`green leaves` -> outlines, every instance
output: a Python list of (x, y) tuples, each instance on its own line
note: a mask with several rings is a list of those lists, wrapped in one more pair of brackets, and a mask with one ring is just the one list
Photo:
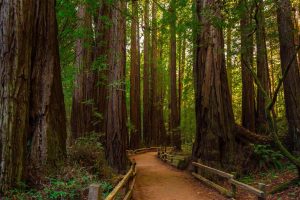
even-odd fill
[(259, 167), (262, 168), (266, 168), (273, 167), (277, 169), (282, 169), (283, 165), (282, 166), (281, 160), (283, 159), (283, 155), (280, 152), (272, 150), (270, 146), (271, 145), (253, 145), (254, 149), (254, 152), (258, 159)]

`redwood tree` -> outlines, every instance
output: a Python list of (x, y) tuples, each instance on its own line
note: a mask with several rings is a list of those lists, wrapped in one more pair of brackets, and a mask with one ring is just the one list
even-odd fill
[(290, 0), (279, 0), (278, 3), (277, 15), (279, 35), (280, 44), (280, 48), (281, 68), (283, 73), (288, 65), (292, 61), (290, 70), (289, 70), (288, 74), (284, 80), (284, 94), (286, 110), (286, 115), (288, 123), (288, 136), (289, 146), (291, 150), (300, 151), (300, 88), (300, 76), (298, 66), (297, 59), (292, 59), (296, 52), (294, 41), (294, 31), (291, 13), (291, 4)]
[[(0, 4), (0, 19), (1, 23), (0, 40), (3, 46), (0, 49), (0, 70), (1, 74), (0, 79), (1, 84), (0, 93), (0, 112), (2, 117), (0, 120), (0, 156), (1, 160), (0, 175), (0, 190), (3, 192), (12, 186), (16, 185), (23, 178), (25, 173), (33, 176), (41, 171), (45, 165), (51, 165), (56, 166), (57, 162), (65, 156), (66, 150), (66, 125), (64, 101), (61, 81), (57, 35), (57, 28), (55, 8), (55, 0), (46, 1), (40, 0), (33, 1), (17, 0), (5, 1)], [(28, 168), (25, 168), (25, 161)]]
[(77, 13), (78, 17), (78, 29), (82, 30), (83, 34), (76, 42), (76, 60), (77, 74), (73, 96), (72, 105), (71, 122), (72, 140), (86, 135), (93, 130), (93, 122), (92, 118), (93, 114), (93, 107), (94, 103), (93, 94), (93, 86), (92, 82), (93, 76), (91, 68), (92, 66), (92, 19), (91, 15), (88, 10), (88, 4), (83, 4), (78, 7)]
[(178, 150), (182, 149), (181, 148), (181, 136), (179, 126), (180, 126), (180, 122), (178, 104), (177, 82), (176, 77), (176, 63), (177, 65), (176, 58), (176, 2), (175, 0), (171, 0), (170, 5), (170, 10), (169, 8), (170, 14), (170, 96), (170, 111), (171, 113), (170, 126), (172, 145)]
[(116, 170), (120, 172), (126, 169), (126, 165), (127, 161), (126, 152), (128, 141), (127, 118), (126, 110), (125, 77), (126, 53), (126, 23), (124, 14), (126, 11), (126, 2), (121, 0), (115, 0), (109, 6), (109, 15), (110, 19), (108, 49), (107, 61), (108, 63), (108, 94), (106, 104), (107, 109), (104, 120), (105, 124), (106, 142), (106, 157), (109, 164), (111, 166)]
[(150, 59), (150, 37), (149, 16), (149, 0), (145, 0), (144, 9), (144, 59), (143, 80), (143, 138), (144, 142), (146, 145), (150, 145), (150, 140), (151, 142), (150, 136), (151, 132), (150, 129), (151, 125), (150, 104), (151, 106), (150, 99), (150, 64), (151, 66)]
[(33, 16), (33, 12), (26, 12), (33, 9), (33, 3), (25, 0), (8, 0), (1, 2), (0, 7), (0, 57), (0, 116), (0, 158), (1, 162), (0, 169), (0, 193), (3, 192), (13, 185), (21, 181), (24, 173), (24, 168), (26, 144), (26, 139), (29, 128), (29, 104), (30, 76), (32, 48)]
[(131, 24), (131, 60), (130, 83), (130, 120), (132, 128), (131, 127), (130, 144), (130, 148), (132, 149), (136, 149), (140, 146), (141, 134), (141, 113), (140, 104), (141, 106), (140, 97), (140, 74), (139, 49), (138, 20), (139, 15), (138, 14), (138, 1), (136, 0), (132, 0), (132, 16), (133, 16)]
[[(93, 97), (95, 102), (93, 122), (95, 123), (95, 131), (103, 133), (105, 132), (104, 122), (104, 118), (106, 114), (107, 108), (106, 106), (108, 97), (108, 87), (107, 89), (108, 83), (108, 59), (110, 32), (110, 16), (110, 7), (109, 3), (105, 0), (101, 0), (100, 6), (97, 14), (95, 20), (95, 42), (94, 61), (95, 66), (98, 66), (94, 69), (93, 88)], [(105, 143), (105, 139), (103, 137), (102, 143)]]
[(158, 51), (158, 44), (157, 18), (157, 6), (155, 2), (153, 2), (152, 5), (152, 37), (151, 58), (151, 137), (150, 135), (151, 141), (151, 145), (158, 145), (159, 143), (159, 111), (160, 97), (158, 89)]
[[(214, 23), (215, 20), (210, 19), (222, 19), (220, 8), (222, 2), (219, 0), (213, 0), (209, 1), (203, 0), (196, 0), (196, 20), (200, 29), (195, 29), (195, 58), (194, 69), (195, 79), (196, 109), (196, 136), (193, 148), (193, 155), (194, 159), (201, 158), (203, 162), (211, 165), (220, 166), (226, 166), (232, 164), (234, 155), (234, 151), (236, 147), (235, 136), (233, 131), (234, 121), (232, 106), (225, 65), (223, 33), (221, 27)], [(212, 18), (207, 18), (205, 13), (210, 12), (214, 15)]]
[(252, 16), (252, 12), (250, 2), (247, 0), (241, 0), (240, 3), (242, 10), (240, 25), (241, 37), (241, 50), (242, 84), (242, 125), (246, 128), (252, 131), (255, 131), (255, 96), (254, 89), (253, 78), (248, 68), (253, 66), (253, 45)]
[[(257, 68), (257, 76), (260, 83), (263, 88), (267, 93), (267, 95), (270, 95), (270, 82), (268, 66), (266, 40), (265, 24), (264, 9), (264, 5), (263, 0), (258, 0), (256, 3), (256, 34)], [(266, 111), (266, 100), (264, 95), (260, 89), (258, 89), (257, 92), (257, 105), (256, 124), (256, 128), (257, 132), (268, 132), (268, 125)]]

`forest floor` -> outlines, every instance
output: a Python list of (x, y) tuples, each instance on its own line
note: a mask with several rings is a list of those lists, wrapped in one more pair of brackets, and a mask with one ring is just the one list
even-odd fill
[(149, 153), (141, 154), (131, 157), (136, 160), (137, 166), (137, 177), (133, 195), (133, 200), (218, 200), (227, 199), (222, 196), (213, 190), (207, 187), (199, 182), (186, 172), (175, 169), (177, 168), (172, 167), (158, 159), (156, 152), (151, 152)]

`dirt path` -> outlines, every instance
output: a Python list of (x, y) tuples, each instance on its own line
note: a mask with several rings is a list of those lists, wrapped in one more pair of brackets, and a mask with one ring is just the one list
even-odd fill
[(157, 158), (156, 155), (158, 153), (151, 152), (148, 153), (137, 155), (133, 157), (137, 163), (137, 177), (133, 195), (133, 200), (221, 200), (225, 198), (209, 188), (203, 185), (193, 178), (192, 176), (185, 172), (180, 171), (166, 164)]

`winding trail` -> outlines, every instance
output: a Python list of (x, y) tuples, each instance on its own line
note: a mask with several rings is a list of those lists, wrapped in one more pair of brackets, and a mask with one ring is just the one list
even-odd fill
[(174, 168), (163, 162), (156, 157), (157, 153), (155, 152), (146, 153), (133, 156), (132, 158), (136, 160), (137, 166), (137, 174), (136, 181), (133, 193), (133, 199), (136, 200), (221, 200), (226, 199), (216, 192), (202, 184), (196, 180), (190, 175), (186, 172), (181, 171)]

